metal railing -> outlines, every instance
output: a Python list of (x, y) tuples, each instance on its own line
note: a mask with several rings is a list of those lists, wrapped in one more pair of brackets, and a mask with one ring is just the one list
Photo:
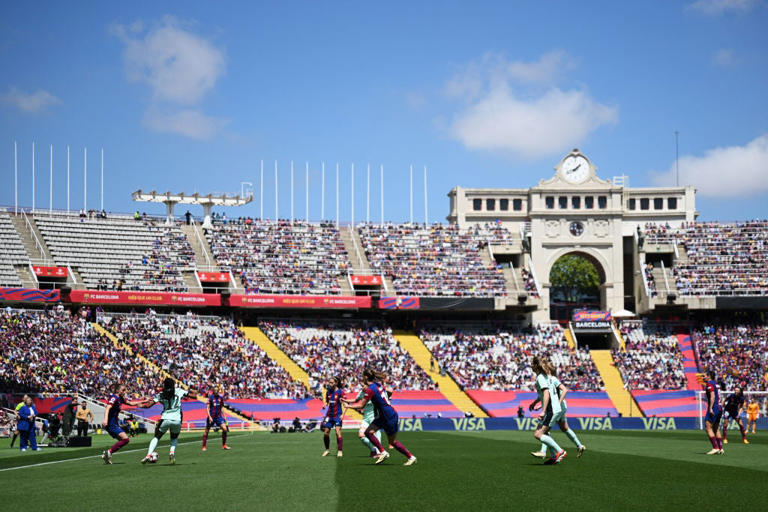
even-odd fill
[(25, 224), (29, 231), (35, 244), (36, 248), (39, 252), (40, 256), (43, 261), (47, 261), (45, 250), (43, 245), (35, 233), (35, 229), (32, 223), (25, 212), (22, 208), (21, 212), (23, 217), (25, 221)]

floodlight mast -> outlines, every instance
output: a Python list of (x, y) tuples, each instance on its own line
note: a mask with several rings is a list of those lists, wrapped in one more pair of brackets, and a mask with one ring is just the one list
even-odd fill
[(208, 228), (212, 227), (211, 216), (213, 206), (241, 206), (250, 203), (253, 199), (252, 190), (249, 196), (243, 198), (239, 195), (231, 196), (224, 195), (214, 196), (213, 194), (201, 195), (196, 193), (192, 195), (187, 195), (183, 193), (172, 194), (169, 192), (163, 193), (159, 193), (155, 191), (149, 192), (144, 192), (140, 189), (132, 193), (132, 200), (139, 202), (149, 202), (162, 203), (166, 205), (166, 225), (172, 225), (174, 221), (174, 209), (176, 204), (193, 204), (203, 206), (204, 218), (203, 227)]

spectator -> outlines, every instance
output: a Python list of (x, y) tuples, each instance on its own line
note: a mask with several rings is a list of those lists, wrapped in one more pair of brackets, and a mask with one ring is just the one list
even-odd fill
[(86, 437), (88, 433), (89, 426), (93, 421), (93, 414), (87, 406), (87, 402), (83, 401), (80, 407), (77, 411), (76, 415), (77, 423), (77, 435), (80, 437)]

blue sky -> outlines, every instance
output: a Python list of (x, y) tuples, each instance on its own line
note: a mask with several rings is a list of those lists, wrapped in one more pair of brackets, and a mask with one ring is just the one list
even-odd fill
[[(422, 166), (428, 166), (429, 220), (443, 219), (448, 212), (447, 192), (453, 187), (528, 187), (549, 176), (562, 155), (577, 145), (593, 160), (603, 178), (627, 173), (634, 187), (674, 183), (674, 130), (680, 131), (681, 181), (697, 186), (700, 218), (727, 220), (766, 217), (768, 152), (768, 7), (764, 0), (694, 0), (627, 3), (512, 2), (262, 3), (158, 2), (2, 3), (0, 18), (0, 204), (13, 204), (13, 141), (19, 141), (20, 203), (31, 205), (31, 142), (36, 141), (37, 205), (48, 207), (49, 144), (54, 145), (54, 208), (66, 207), (66, 144), (71, 146), (71, 205), (83, 205), (83, 147), (88, 146), (88, 205), (99, 205), (99, 148), (104, 147), (106, 172), (105, 201), (108, 211), (132, 211), (131, 190), (236, 192), (242, 181), (259, 182), (259, 160), (265, 159), (265, 216), (274, 216), (274, 159), (279, 163), (280, 217), (289, 216), (289, 161), (296, 165), (295, 216), (304, 217), (304, 165), (310, 161), (310, 218), (319, 218), (321, 160), (326, 162), (326, 217), (335, 217), (335, 164), (341, 164), (341, 220), (350, 218), (350, 163), (355, 162), (356, 220), (365, 219), (366, 163), (373, 165), (371, 218), (379, 220), (378, 167), (385, 166), (385, 217), (390, 220), (408, 220), (408, 165), (416, 165), (415, 219), (424, 220)], [(228, 215), (260, 213), (258, 201)], [(160, 212), (162, 205), (141, 205), (140, 210)]]

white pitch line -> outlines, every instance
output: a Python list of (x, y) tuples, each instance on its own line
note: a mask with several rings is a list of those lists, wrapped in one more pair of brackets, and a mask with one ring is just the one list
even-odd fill
[[(86, 456), (82, 457), (52, 461), (43, 462), (39, 463), (0, 469), (0, 472), (3, 472), (27, 468), (43, 466), (67, 462), (83, 460), (93, 458), (100, 458), (103, 456), (98, 454), (96, 455)], [(130, 453), (146, 451), (145, 447), (130, 450), (120, 451), (120, 453)], [(200, 439), (195, 441), (190, 441), (178, 443), (178, 446), (192, 444), (201, 443)], [(233, 435), (229, 437), (239, 437), (244, 434)]]

